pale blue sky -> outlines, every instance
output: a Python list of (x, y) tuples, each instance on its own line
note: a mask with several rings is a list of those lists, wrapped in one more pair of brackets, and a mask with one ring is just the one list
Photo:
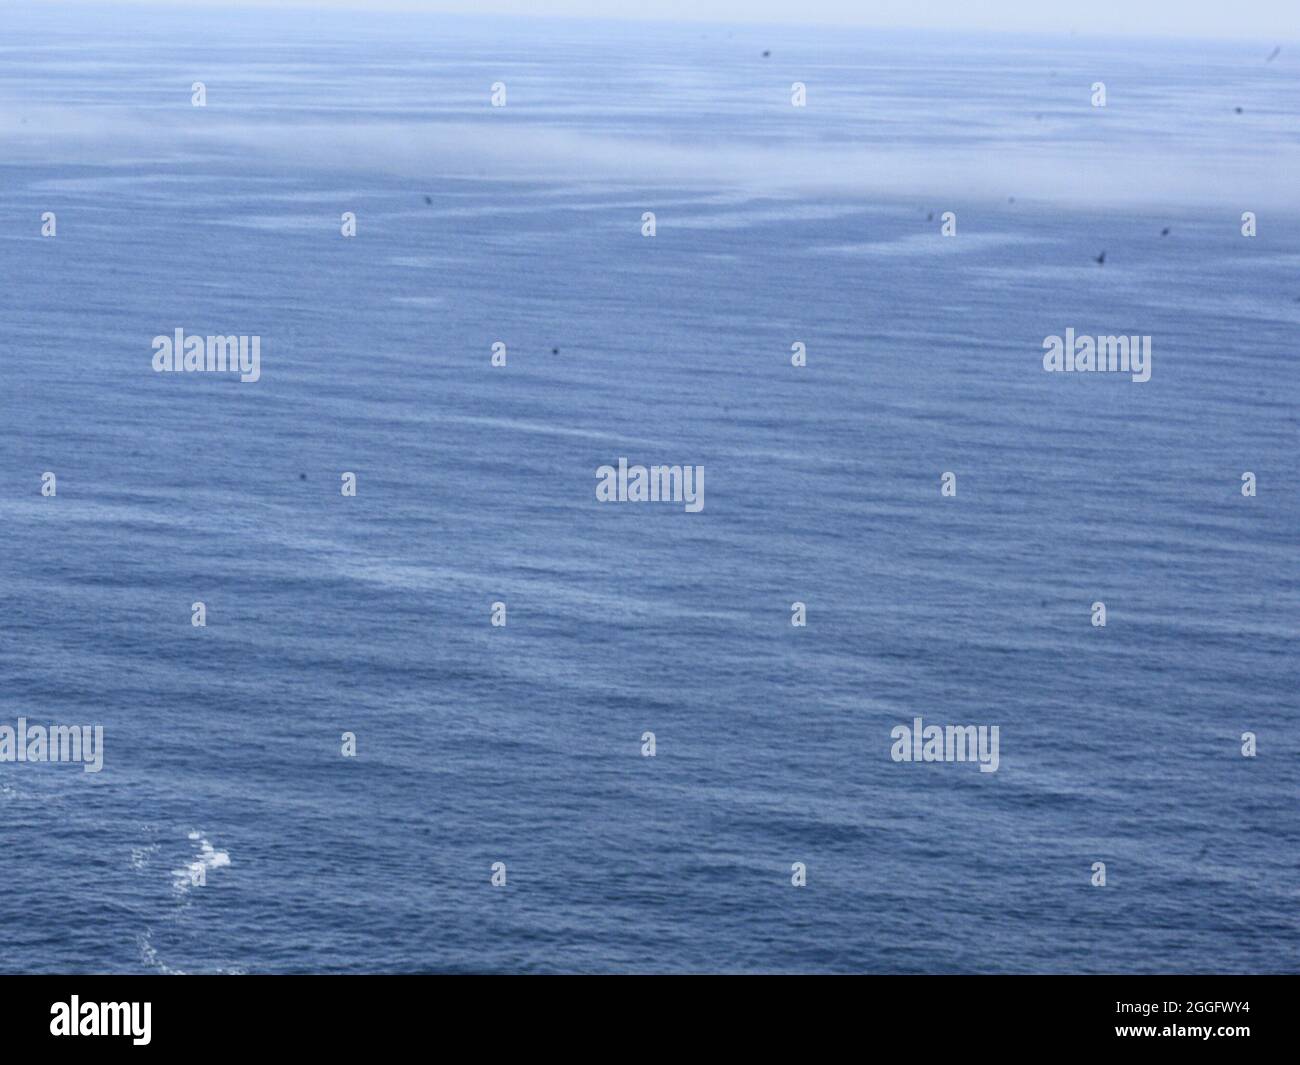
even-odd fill
[(1097, 34), (1137, 34), (1290, 40), (1300, 39), (1300, 0), (948, 0), (172, 0), (171, 6), (232, 6), (390, 9), (446, 12), (706, 20), (729, 22), (823, 23), (880, 27)]

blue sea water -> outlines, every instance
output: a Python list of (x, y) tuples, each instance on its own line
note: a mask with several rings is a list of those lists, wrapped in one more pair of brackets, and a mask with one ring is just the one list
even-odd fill
[[(1300, 46), (1266, 63), (1271, 46), (366, 15), (53, 8), (8, 10), (0, 38), (0, 723), (103, 724), (105, 768), (0, 763), (0, 971), (205, 973), (426, 971), (1247, 972), (1300, 970), (1297, 444), (1300, 231), (1294, 182)], [(262, 336), (262, 380), (151, 371), (152, 337), (174, 331)], [(704, 465), (705, 509), (596, 502), (595, 468), (618, 461)], [(1152, 336), (1152, 378), (1042, 372), (1042, 341), (1066, 330)], [(891, 728), (925, 722), (1000, 726), (1000, 769), (891, 761)], [(1241, 212), (1258, 213), (1258, 237), (1241, 236)]]

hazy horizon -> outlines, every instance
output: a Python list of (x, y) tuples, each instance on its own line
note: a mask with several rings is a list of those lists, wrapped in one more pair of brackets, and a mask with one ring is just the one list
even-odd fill
[(995, 5), (971, 5), (960, 0), (888, 0), (872, 4), (869, 11), (851, 0), (809, 0), (794, 7), (783, 0), (656, 0), (652, 3), (603, 3), (597, 0), (385, 0), (365, 4), (354, 0), (174, 0), (169, 5), (147, 0), (35, 0), (39, 6), (123, 6), (225, 10), (251, 9), (295, 11), (320, 10), (527, 18), (549, 18), (716, 23), (726, 25), (795, 25), (893, 30), (1010, 33), (1094, 36), (1249, 39), (1279, 43), (1300, 40), (1300, 18), (1294, 5), (1271, 0), (1258, 0), (1230, 5), (1209, 2), (1162, 0), (1137, 6), (1120, 0), (1096, 0), (1088, 3), (1003, 0)]
[[(268, 38), (307, 47), (328, 37), (336, 53), (394, 29), (385, 22), (354, 26), (348, 12), (324, 12), (305, 24), (283, 11), (257, 10), (232, 19), (225, 41), (233, 49), (219, 64), (184, 52), (157, 56), (150, 67), (161, 85), (211, 81), (214, 95), (201, 123), (153, 93), (126, 100), (106, 86), (58, 98), (11, 92), (0, 77), (0, 147), (8, 159), (111, 164), (140, 156), (157, 158), (178, 146), (291, 168), (307, 161), (323, 170), (426, 179), (435, 176), (640, 183), (650, 187), (699, 186), (751, 195), (952, 199), (995, 203), (1007, 198), (1073, 207), (1214, 208), (1226, 202), (1268, 211), (1300, 207), (1300, 188), (1290, 177), (1300, 162), (1284, 92), (1300, 62), (1300, 49), (1282, 51), (1271, 63), (1245, 43), (1060, 41), (1049, 51), (1010, 41), (982, 43), (974, 50), (1009, 65), (1008, 77), (996, 98), (968, 97), (950, 80), (922, 101), (913, 90), (861, 92), (843, 83), (843, 72), (890, 63), (895, 71), (955, 62), (973, 45), (959, 38), (932, 41), (921, 51), (863, 29), (840, 30), (829, 70), (814, 61), (823, 30), (783, 28), (779, 43), (758, 26), (722, 31), (659, 22), (626, 36), (619, 25), (505, 20), (499, 28), (475, 19), (445, 23), (436, 37), (451, 42), (495, 34), (510, 54), (527, 55), (539, 40), (559, 35), (574, 49), (594, 35), (626, 37), (627, 65), (607, 71), (599, 87), (573, 84), (534, 59), (511, 72), (511, 106), (481, 120), (482, 94), (510, 65), (483, 55), (439, 95), (415, 93), (376, 106), (322, 109), (317, 98), (297, 98), (290, 110), (270, 114), (238, 56)], [(602, 108), (650, 114), (673, 81), (692, 85), (691, 112), (721, 120), (706, 138), (658, 121), (620, 130), (600, 118)], [(143, 6), (112, 14), (110, 31), (123, 41), (140, 32), (186, 33), (201, 26), (205, 16), (187, 7), (155, 19)], [(762, 65), (745, 83), (711, 73), (710, 67), (744, 57)], [(936, 137), (933, 107), (964, 116), (964, 122)], [(807, 81), (810, 104), (803, 112), (789, 108), (789, 85)], [(1112, 107), (1086, 106), (1093, 82), (1107, 83)], [(16, 15), (19, 33), (34, 38), (40, 7)], [(110, 83), (126, 69), (121, 59), (96, 64)], [(662, 50), (678, 38), (692, 47), (666, 61)], [(1156, 84), (1178, 87), (1152, 95)]]

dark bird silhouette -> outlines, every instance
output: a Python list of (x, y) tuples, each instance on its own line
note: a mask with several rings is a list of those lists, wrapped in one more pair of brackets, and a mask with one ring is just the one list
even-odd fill
[(1095, 261), (1100, 265), (1104, 265), (1106, 256), (1106, 252), (1103, 250), (1099, 256), (1095, 257)]
[(1171, 231), (1171, 227), (1164, 227), (1161, 232), (1161, 236), (1164, 237), (1169, 235)]
[(557, 347), (553, 347), (552, 350), (552, 354), (554, 355), (558, 355), (559, 353), (559, 348)]
[(431, 205), (433, 202), (431, 197), (425, 194), (424, 199), (426, 205)]
[(1267, 57), (1266, 62), (1270, 62), (1274, 59), (1280, 54), (1281, 48), (1280, 46), (1276, 46), (1271, 54)]
[(764, 50), (761, 55), (765, 58), (769, 58), (771, 54), (770, 50)]
[(300, 472), (299, 476), (300, 480), (306, 480), (308, 476), (304, 473)]
[(1238, 106), (1234, 109), (1236, 114), (1240, 114), (1244, 113), (1242, 107)]

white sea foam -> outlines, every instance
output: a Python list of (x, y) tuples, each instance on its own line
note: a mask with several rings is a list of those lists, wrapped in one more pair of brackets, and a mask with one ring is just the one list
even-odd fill
[(184, 894), (198, 883), (205, 882), (208, 871), (228, 866), (232, 863), (227, 851), (217, 849), (197, 831), (190, 831), (187, 838), (198, 843), (196, 857), (182, 868), (172, 870), (173, 886), (177, 893)]
[[(270, 121), (209, 123), (158, 122), (119, 108), (83, 109), (25, 109), (22, 123), (0, 114), (0, 149), (9, 161), (71, 161), (116, 166), (197, 153), (235, 153), (245, 168), (256, 158), (266, 165), (394, 174), (405, 177), (584, 182), (599, 174), (606, 181), (639, 182), (654, 190), (686, 185), (745, 190), (754, 195), (816, 195), (835, 197), (1004, 202), (1010, 193), (1025, 200), (1074, 206), (1193, 206), (1246, 203), (1256, 209), (1300, 205), (1300, 187), (1288, 176), (1300, 168), (1300, 146), (1269, 139), (1238, 139), (1230, 152), (1215, 140), (1171, 145), (1122, 141), (1107, 149), (1084, 149), (1069, 136), (1057, 141), (955, 142), (941, 137), (928, 144), (863, 144), (775, 139), (769, 142), (720, 138), (685, 145), (667, 138), (568, 129), (540, 122), (503, 129), (465, 120), (358, 121), (354, 116), (309, 124)], [(300, 224), (279, 217), (268, 222), (282, 228)]]
[(136, 938), (142, 961), (160, 973), (166, 975), (185, 975), (184, 971), (171, 968), (163, 962), (152, 942), (152, 929), (150, 928)]

